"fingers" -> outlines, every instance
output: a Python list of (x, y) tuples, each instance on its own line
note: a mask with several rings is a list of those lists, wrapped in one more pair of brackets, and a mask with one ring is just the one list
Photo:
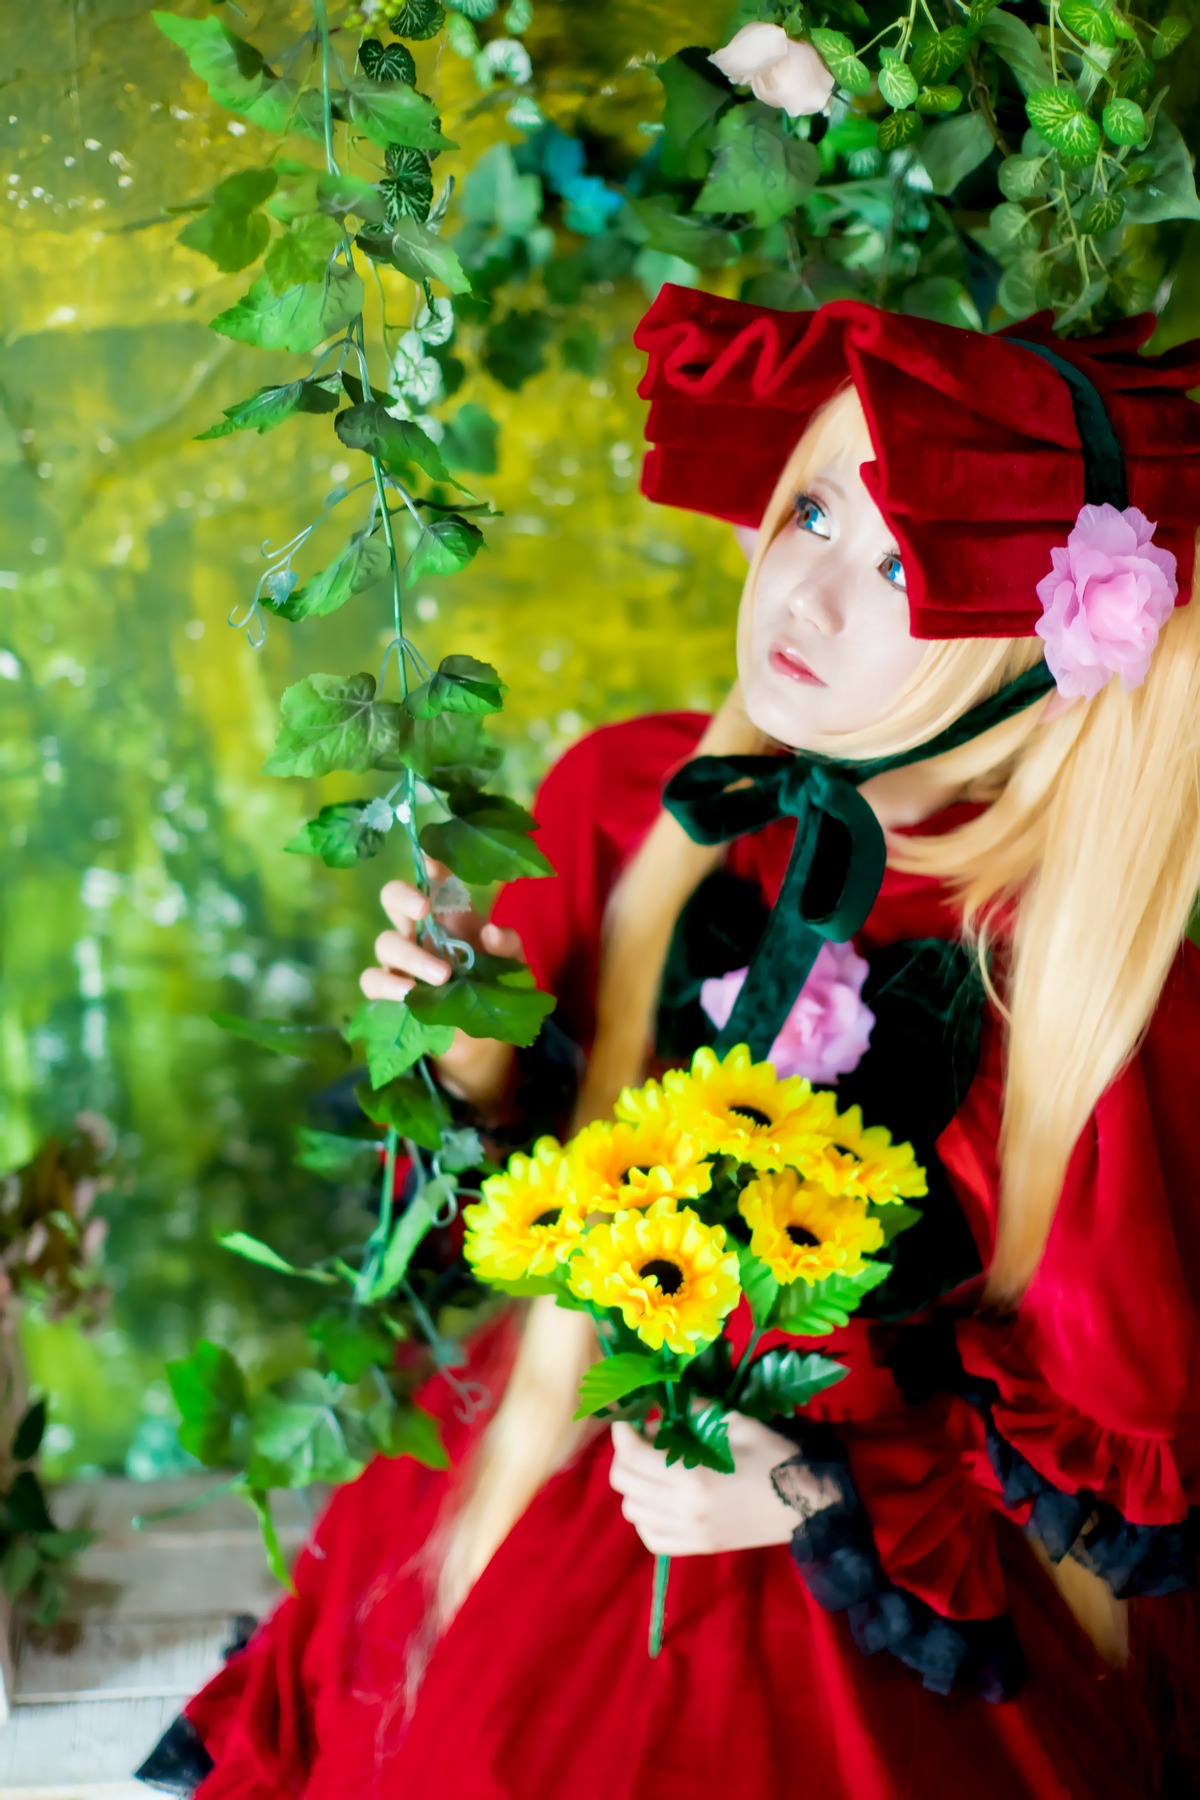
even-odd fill
[(381, 932), (375, 941), (375, 953), (381, 967), (392, 972), (436, 985), (442, 984), (450, 976), (450, 966), (444, 958), (418, 945), (414, 940), (397, 929)]
[(525, 961), (520, 938), (516, 931), (504, 928), (488, 923), (483, 926), (480, 939), (483, 948), (491, 954), (520, 961)]
[(368, 1000), (405, 1000), (414, 983), (411, 979), (394, 974), (381, 968), (372, 967), (362, 971), (359, 980), (360, 990)]
[(430, 899), (408, 883), (396, 879), (386, 883), (381, 890), (380, 898), (385, 911), (394, 926), (403, 931), (416, 921), (428, 915), (430, 908)]

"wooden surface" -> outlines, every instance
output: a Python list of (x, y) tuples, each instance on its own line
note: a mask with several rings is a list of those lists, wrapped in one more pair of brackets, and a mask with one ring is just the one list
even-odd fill
[[(153, 1791), (132, 1782), (131, 1776), (188, 1697), (216, 1670), (238, 1614), (262, 1615), (274, 1606), (281, 1591), (267, 1571), (255, 1521), (245, 1504), (223, 1494), (206, 1506), (134, 1531), (133, 1515), (179, 1505), (221, 1485), (207, 1476), (153, 1484), (106, 1480), (56, 1490), (52, 1506), (62, 1526), (89, 1525), (99, 1536), (79, 1561), (63, 1618), (49, 1631), (18, 1633), (14, 1648), (13, 1703), (8, 1721), (0, 1725), (0, 1800), (151, 1800)], [(305, 1495), (285, 1495), (275, 1509), (285, 1549), (293, 1553), (310, 1527), (314, 1509)]]

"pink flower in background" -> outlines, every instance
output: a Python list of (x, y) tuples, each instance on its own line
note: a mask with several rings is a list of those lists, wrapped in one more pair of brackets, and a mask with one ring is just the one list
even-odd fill
[[(869, 965), (849, 944), (825, 943), (822, 948), (768, 1056), (780, 1078), (798, 1074), (817, 1084), (831, 1084), (857, 1067), (868, 1046), (875, 1018), (860, 996)], [(726, 1024), (747, 975), (746, 968), (703, 982), (699, 998), (704, 1011), (719, 1029)]]
[(733, 84), (748, 84), (757, 99), (794, 117), (823, 112), (827, 107), (836, 82), (812, 43), (791, 41), (779, 25), (754, 23), (742, 27), (725, 46), (708, 57)]
[(1083, 506), (1065, 546), (1051, 549), (1053, 568), (1036, 586), (1044, 611), (1035, 631), (1045, 641), (1045, 660), (1065, 698), (1093, 697), (1115, 673), (1120, 675), (1125, 692), (1142, 684), (1161, 628), (1172, 613), (1178, 589), (1175, 555), (1152, 544), (1154, 527), (1135, 506), (1120, 510), (1108, 504)]

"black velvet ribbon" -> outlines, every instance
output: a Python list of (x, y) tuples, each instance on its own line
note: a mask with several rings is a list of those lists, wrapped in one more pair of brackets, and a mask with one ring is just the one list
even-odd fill
[(820, 755), (699, 757), (686, 764), (665, 787), (664, 805), (694, 841), (715, 846), (784, 818), (796, 819), (796, 834), (782, 887), (731, 1015), (714, 1044), (719, 1054), (744, 1041), (756, 1058), (766, 1058), (824, 942), (845, 942), (864, 925), (882, 885), (887, 853), (881, 825), (858, 788), (874, 776), (949, 752), (1003, 722), (1045, 695), (1055, 683), (1044, 663), (1039, 663), (973, 708), (930, 741), (892, 755), (856, 763), (839, 763)]

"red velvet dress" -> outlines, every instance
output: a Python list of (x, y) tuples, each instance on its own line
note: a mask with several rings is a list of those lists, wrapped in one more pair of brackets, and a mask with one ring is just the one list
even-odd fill
[[(432, 1655), (414, 1707), (405, 1705), (405, 1661), (427, 1605), (421, 1553), (479, 1425), (464, 1427), (440, 1378), (422, 1396), (445, 1419), (451, 1474), (380, 1458), (333, 1499), (295, 1570), (296, 1590), (186, 1711), (214, 1764), (199, 1800), (781, 1800), (893, 1800), (968, 1793), (971, 1800), (1124, 1800), (1200, 1787), (1194, 1703), (1198, 1645), (1186, 1570), (1195, 1562), (1188, 1508), (1200, 1501), (1200, 1177), (1195, 1137), (1200, 1018), (1200, 960), (1184, 948), (1138, 1056), (1104, 1096), (1077, 1147), (1044, 1260), (1013, 1322), (972, 1315), (969, 1287), (936, 1307), (959, 1377), (914, 1402), (860, 1320), (819, 1346), (845, 1354), (851, 1374), (807, 1411), (834, 1425), (882, 1575), (938, 1628), (968, 1631), (1007, 1615), (1029, 1668), (1019, 1692), (997, 1704), (963, 1688), (938, 1693), (888, 1650), (864, 1655), (847, 1612), (820, 1605), (788, 1546), (675, 1560), (662, 1656), (646, 1657), (652, 1564), (609, 1486), (606, 1432), (546, 1484), (507, 1537)], [(512, 884), (494, 915), (520, 931), (531, 965), (581, 1044), (589, 1042), (601, 911), (613, 878), (652, 822), (664, 779), (693, 751), (704, 720), (667, 714), (593, 732), (552, 770), (540, 795), (541, 842), (559, 878)], [(995, 1226), (1000, 1037), (987, 1023), (977, 1075), (937, 1148), (984, 1265)], [(1045, 1573), (1024, 1526), (1108, 1570), (1133, 1601), (1130, 1665), (1108, 1673)], [(868, 955), (899, 939), (954, 936), (955, 915), (934, 883), (890, 871), (859, 945)], [(735, 843), (728, 865), (774, 897), (789, 845), (784, 825)], [(500, 1393), (513, 1334), (503, 1321), (476, 1339), (472, 1373)]]

